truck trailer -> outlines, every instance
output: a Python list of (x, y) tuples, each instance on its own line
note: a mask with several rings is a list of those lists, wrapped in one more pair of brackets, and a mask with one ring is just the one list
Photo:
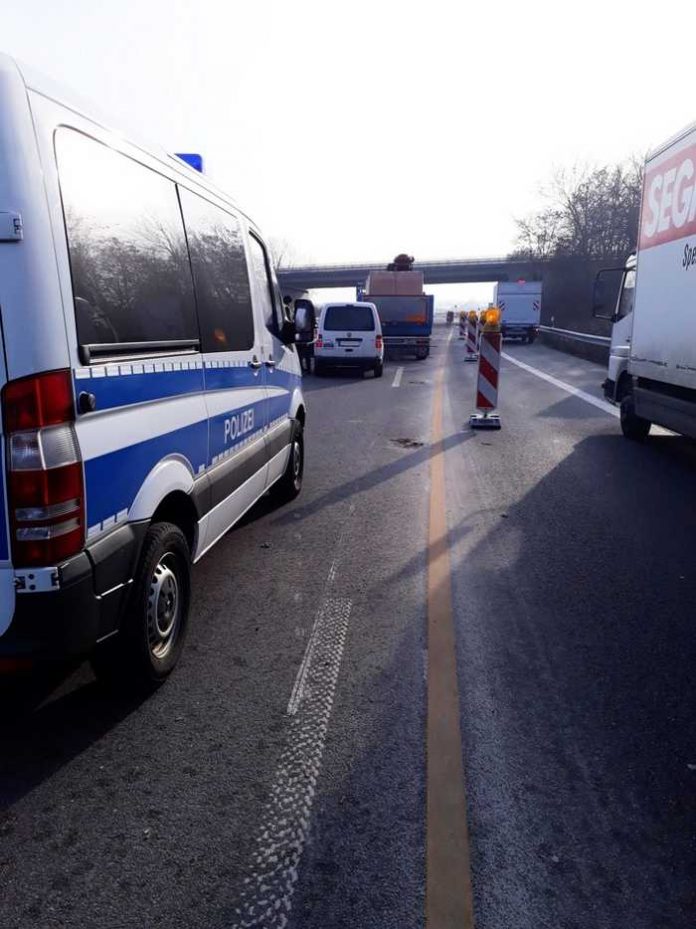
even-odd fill
[(607, 302), (606, 277), (613, 269), (600, 272), (595, 283), (593, 310), (594, 316), (611, 319), (614, 323), (608, 376), (604, 386), (605, 395), (620, 405), (620, 420), (624, 436), (640, 440), (646, 438), (653, 423), (696, 439), (696, 230), (696, 123), (671, 139), (648, 156), (644, 170), (637, 254), (629, 259), (622, 273), (622, 281), (617, 302), (611, 307)]
[(412, 269), (413, 259), (401, 254), (384, 271), (374, 271), (370, 273), (360, 299), (375, 304), (380, 318), (385, 349), (388, 354), (413, 354), (418, 359), (426, 359), (429, 354), (434, 315), (434, 296), (423, 292), (423, 273)]

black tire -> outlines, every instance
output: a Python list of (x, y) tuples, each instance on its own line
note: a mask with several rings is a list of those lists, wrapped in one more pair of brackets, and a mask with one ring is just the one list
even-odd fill
[(375, 378), (381, 378), (383, 375), (383, 361), (378, 361), (375, 365), (373, 370)]
[(427, 349), (423, 350), (418, 350), (416, 353), (416, 359), (419, 360), (425, 360), (429, 355), (429, 351), (430, 350)]
[(91, 657), (91, 664), (98, 678), (121, 689), (136, 690), (151, 689), (162, 683), (176, 666), (184, 644), (188, 625), (191, 587), (191, 560), (188, 542), (182, 531), (174, 523), (154, 523), (147, 531), (120, 630), (115, 636), (96, 649)]
[(315, 376), (320, 377), (325, 376), (326, 370), (324, 363), (315, 359), (314, 366), (314, 370), (313, 372)]
[(302, 489), (304, 466), (304, 443), (302, 423), (295, 421), (290, 454), (285, 472), (272, 488), (271, 493), (275, 501), (280, 504), (289, 502), (297, 497)]
[(528, 335), (527, 340), (529, 344), (533, 344), (537, 338), (537, 334), (534, 332), (530, 332)]
[(620, 406), (620, 422), (622, 431), (624, 436), (629, 439), (640, 442), (645, 441), (649, 434), (651, 426), (651, 422), (635, 414), (634, 402), (632, 394), (628, 392), (621, 401)]

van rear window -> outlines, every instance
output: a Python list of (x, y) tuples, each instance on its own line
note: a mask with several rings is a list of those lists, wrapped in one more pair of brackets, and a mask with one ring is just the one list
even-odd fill
[(58, 129), (55, 141), (71, 268), (78, 339), (81, 346), (198, 341), (199, 337), (190, 265), (175, 183), (147, 167), (70, 128)]
[(331, 331), (375, 331), (375, 325), (372, 307), (350, 304), (346, 305), (335, 305), (327, 308), (323, 324), (323, 329)]

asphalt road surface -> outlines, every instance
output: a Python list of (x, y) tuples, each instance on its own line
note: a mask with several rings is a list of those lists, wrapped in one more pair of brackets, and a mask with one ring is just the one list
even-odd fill
[[(389, 362), (382, 378), (307, 377), (307, 465), (302, 496), (282, 510), (263, 502), (196, 567), (192, 625), (181, 665), (166, 685), (146, 701), (118, 698), (96, 686), (86, 665), (25, 686), (4, 682), (0, 719), (0, 928), (5, 929), (144, 929), (232, 929), (250, 927), (410, 929), (424, 926), (428, 832), (426, 801), (432, 764), (425, 751), (429, 684), (441, 669), (428, 661), (428, 526), (432, 454), (442, 454), (474, 916), (477, 929), (690, 929), (696, 912), (696, 725), (693, 678), (696, 665), (695, 444), (663, 434), (641, 446), (622, 439), (615, 415), (599, 401), (602, 368), (539, 346), (509, 346), (501, 374), (501, 432), (472, 433), (467, 426), (476, 376), (453, 329), (442, 325), (429, 360)], [(443, 413), (441, 442), (431, 445), (438, 390)]]

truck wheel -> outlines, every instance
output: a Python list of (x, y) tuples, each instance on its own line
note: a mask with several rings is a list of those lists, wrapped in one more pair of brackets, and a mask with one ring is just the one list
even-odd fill
[(530, 332), (528, 335), (527, 340), (529, 344), (533, 344), (535, 342), (537, 335), (535, 332)]
[(175, 524), (165, 522), (152, 525), (147, 532), (121, 627), (115, 636), (97, 648), (91, 657), (91, 663), (97, 677), (112, 685), (131, 690), (151, 689), (163, 682), (175, 667), (184, 644), (188, 623), (191, 583), (191, 561), (188, 543), (182, 531)]
[(383, 375), (383, 361), (378, 361), (375, 365), (373, 370), (375, 378), (381, 378)]
[(650, 421), (635, 415), (633, 395), (629, 393), (622, 398), (620, 405), (620, 421), (622, 432), (625, 437), (635, 441), (644, 441), (648, 436), (650, 431), (651, 425)]
[(421, 349), (416, 351), (416, 360), (424, 360), (428, 357), (429, 353), (429, 349)]
[(271, 495), (278, 504), (290, 502), (298, 496), (302, 488), (304, 464), (304, 448), (303, 431), (301, 423), (295, 419), (293, 437), (287, 466), (283, 475), (271, 489)]

